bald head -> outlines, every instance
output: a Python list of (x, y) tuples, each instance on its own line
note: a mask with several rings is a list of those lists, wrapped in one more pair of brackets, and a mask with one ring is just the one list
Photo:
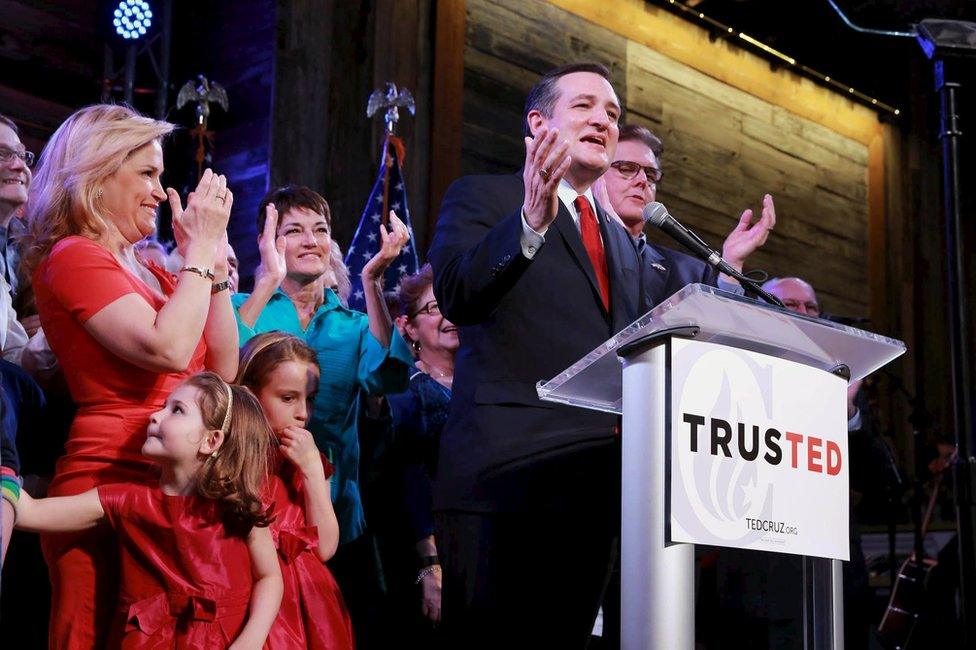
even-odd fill
[(814, 289), (808, 282), (796, 277), (787, 277), (785, 278), (774, 278), (763, 284), (762, 288), (781, 300), (787, 308), (798, 313), (816, 317), (820, 315), (820, 307)]

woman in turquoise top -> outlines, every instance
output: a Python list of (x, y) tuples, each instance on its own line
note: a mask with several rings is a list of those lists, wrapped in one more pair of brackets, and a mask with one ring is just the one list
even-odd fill
[(413, 360), (408, 346), (394, 329), (382, 295), (382, 275), (410, 238), (405, 225), (391, 213), (389, 233), (384, 233), (377, 254), (365, 265), (362, 275), (367, 314), (351, 310), (341, 304), (333, 289), (324, 285), (330, 266), (331, 241), (330, 209), (325, 199), (307, 187), (288, 186), (271, 191), (261, 202), (258, 219), (259, 245), (262, 260), (252, 294), (236, 294), (232, 300), (237, 317), (241, 346), (257, 333), (278, 330), (302, 337), (317, 353), (322, 375), (309, 428), (320, 448), (334, 463), (333, 500), (340, 527), (340, 545), (356, 539), (363, 533), (365, 525), (358, 478), (360, 451), (357, 424), (361, 391), (371, 395), (402, 392), (408, 388), (408, 373)]

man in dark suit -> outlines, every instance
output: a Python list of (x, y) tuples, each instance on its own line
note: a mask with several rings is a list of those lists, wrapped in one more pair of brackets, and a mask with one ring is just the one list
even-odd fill
[(580, 63), (548, 72), (532, 90), (526, 101), (526, 167), (518, 175), (470, 176), (456, 181), (445, 195), (429, 257), (435, 273), (434, 288), (442, 312), (460, 328), (461, 346), (457, 354), (450, 416), (442, 434), (435, 502), (439, 524), (439, 549), (444, 569), (443, 621), (454, 647), (584, 647), (600, 601), (619, 524), (619, 428), (616, 416), (539, 401), (534, 384), (552, 378), (632, 321), (638, 314), (638, 258), (630, 237), (592, 198), (591, 185), (609, 167), (617, 142), (620, 105), (604, 66)]
[[(657, 188), (664, 176), (660, 160), (664, 150), (662, 141), (647, 128), (636, 124), (620, 126), (619, 142), (610, 168), (594, 185), (594, 195), (610, 215), (620, 220), (633, 238), (641, 259), (641, 314), (688, 284), (702, 283), (739, 293), (743, 292), (737, 281), (718, 272), (697, 258), (669, 248), (648, 243), (644, 232), (643, 207), (656, 199)], [(747, 258), (766, 241), (776, 222), (775, 208), (772, 197), (767, 194), (764, 198), (760, 218), (752, 224), (753, 212), (750, 208), (743, 212), (734, 228), (723, 243), (722, 256), (730, 265), (741, 271)]]

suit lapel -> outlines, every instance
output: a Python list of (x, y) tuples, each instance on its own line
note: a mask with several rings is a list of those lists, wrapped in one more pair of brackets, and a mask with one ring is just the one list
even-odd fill
[(559, 208), (554, 223), (555, 229), (559, 232), (576, 262), (588, 279), (595, 298), (602, 306), (599, 287), (592, 264), (582, 242), (582, 238), (573, 218), (562, 201), (558, 201)]
[(615, 330), (624, 327), (636, 318), (639, 301), (638, 281), (640, 270), (637, 257), (630, 238), (623, 228), (609, 218), (597, 202), (596, 211), (603, 241), (611, 287), (611, 308)]
[[(582, 242), (582, 238), (574, 220), (563, 202), (557, 198), (558, 207), (556, 219), (553, 223), (553, 227), (561, 236), (565, 242), (574, 260), (587, 277), (598, 301), (602, 304), (598, 284), (594, 270)], [(521, 184), (522, 193), (524, 198), (525, 187), (523, 178), (524, 167), (515, 172)]]
[(644, 314), (666, 297), (665, 293), (671, 269), (665, 258), (659, 253), (655, 247), (645, 241), (640, 251), (641, 272), (642, 284), (641, 309)]

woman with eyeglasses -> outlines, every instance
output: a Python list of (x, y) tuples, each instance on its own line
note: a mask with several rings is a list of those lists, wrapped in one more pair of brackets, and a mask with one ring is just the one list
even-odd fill
[[(396, 324), (414, 351), (415, 369), (411, 374), (409, 391), (388, 396), (391, 420), (388, 448), (381, 455), (381, 470), (371, 492), (371, 524), (379, 539), (389, 598), (388, 603), (392, 635), (403, 635), (430, 648), (436, 637), (432, 624), (440, 621), (441, 571), (433, 528), (431, 482), (436, 472), (440, 434), (447, 418), (454, 373), (454, 358), (459, 346), (458, 329), (440, 313), (432, 288), (433, 274), (428, 263), (418, 273), (402, 278), (398, 291), (401, 314)], [(375, 511), (383, 512), (383, 517), (372, 516)]]
[[(170, 392), (187, 377), (208, 368), (232, 382), (238, 363), (237, 329), (227, 287), (226, 230), (233, 198), (224, 177), (206, 170), (184, 209), (176, 190), (162, 188), (162, 140), (175, 126), (148, 118), (125, 106), (93, 105), (76, 111), (58, 128), (43, 151), (32, 183), (27, 209), (28, 233), (23, 251), (24, 262), (33, 272), (33, 285), (41, 325), (60, 364), (78, 409), (47, 496), (72, 496), (107, 483), (152, 481), (152, 466), (141, 454), (150, 414), (160, 409)], [(51, 577), (52, 593), (49, 645), (58, 648), (102, 648), (117, 605), (119, 551), (113, 533), (104, 526), (77, 533), (44, 535), (41, 540)], [(134, 245), (155, 231), (157, 207), (168, 197), (183, 266), (175, 276), (155, 266), (144, 267), (135, 256)]]

